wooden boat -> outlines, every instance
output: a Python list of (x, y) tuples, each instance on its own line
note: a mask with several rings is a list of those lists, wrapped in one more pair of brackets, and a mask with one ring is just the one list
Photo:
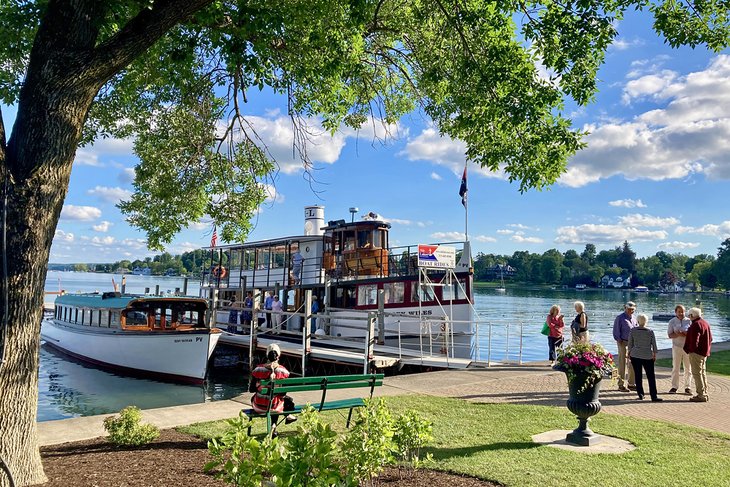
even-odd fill
[(176, 381), (199, 383), (205, 380), (208, 361), (220, 337), (220, 330), (206, 327), (207, 302), (202, 298), (123, 295), (116, 292), (107, 293), (69, 294), (56, 297), (54, 314), (43, 321), (41, 335), (46, 344), (85, 361), (138, 374)]
[[(471, 358), (474, 335), (471, 255), (469, 242), (389, 247), (389, 223), (373, 214), (360, 221), (333, 220), (325, 224), (323, 206), (305, 207), (304, 234), (208, 248), (213, 261), (226, 263), (224, 267), (214, 265), (202, 271), (201, 296), (235, 304), (231, 309), (218, 311), (218, 322), (234, 321), (247, 292), (252, 291), (258, 313), (262, 311), (265, 292), (278, 293), (285, 310), (301, 312), (305, 310), (305, 296), (309, 293), (317, 298), (320, 307), (316, 335), (348, 339), (364, 339), (367, 333), (365, 323), (369, 312), (377, 312), (382, 306), (383, 326), (378, 325), (378, 342), (398, 346), (429, 347), (429, 353), (446, 354), (462, 358)], [(287, 330), (301, 331), (301, 318), (288, 320)], [(224, 343), (236, 344), (246, 338), (225, 334), (221, 339)]]

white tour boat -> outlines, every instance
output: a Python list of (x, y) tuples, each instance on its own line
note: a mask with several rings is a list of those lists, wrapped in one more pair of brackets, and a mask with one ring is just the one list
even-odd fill
[[(318, 309), (315, 338), (363, 339), (367, 334), (365, 318), (378, 311), (377, 342), (398, 347), (419, 348), (429, 354), (441, 354), (461, 358), (472, 358), (474, 347), (473, 298), (473, 275), (469, 242), (389, 247), (389, 224), (373, 213), (358, 221), (335, 220), (325, 224), (323, 206), (305, 207), (304, 235), (207, 248), (214, 264), (203, 270), (200, 296), (234, 304), (231, 308), (219, 310), (217, 320), (224, 323), (241, 310), (247, 292), (252, 292), (255, 301), (254, 320), (263, 312), (266, 292), (279, 295), (285, 311), (305, 313), (306, 295), (317, 297)], [(301, 332), (301, 317), (289, 317), (285, 326), (290, 331)], [(221, 342), (247, 345), (245, 338), (224, 334)], [(276, 336), (278, 341), (288, 339), (284, 334)]]
[(116, 292), (107, 293), (67, 294), (56, 297), (53, 315), (43, 320), (41, 336), (47, 344), (77, 358), (100, 365), (169, 380), (199, 383), (205, 379), (208, 362), (221, 335), (220, 330), (206, 326), (207, 301), (202, 298), (123, 295)]

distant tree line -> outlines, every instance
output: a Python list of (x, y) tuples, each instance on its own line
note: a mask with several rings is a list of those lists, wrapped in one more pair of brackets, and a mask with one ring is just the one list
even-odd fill
[(113, 263), (89, 264), (82, 263), (61, 265), (62, 264), (50, 264), (49, 269), (66, 270), (73, 270), (79, 272), (100, 272), (115, 273), (123, 271), (130, 272), (136, 268), (143, 269), (149, 268), (152, 275), (199, 275), (201, 267), (205, 261), (205, 265), (210, 265), (211, 252), (198, 249), (190, 252), (186, 252), (181, 255), (173, 255), (167, 252), (140, 260), (121, 260)]
[(699, 254), (693, 257), (660, 251), (653, 256), (638, 258), (627, 241), (621, 246), (597, 252), (595, 244), (587, 244), (581, 253), (571, 249), (563, 253), (551, 248), (542, 254), (516, 250), (511, 256), (479, 253), (474, 260), (475, 281), (500, 280), (500, 273), (495, 271), (495, 266), (510, 266), (513, 270), (501, 274), (504, 278), (528, 284), (574, 285), (583, 284), (592, 287), (600, 287), (604, 276), (612, 278), (631, 276), (631, 287), (643, 285), (653, 289), (668, 289), (677, 284), (706, 290), (719, 288), (730, 289), (730, 238), (722, 242), (717, 255)]

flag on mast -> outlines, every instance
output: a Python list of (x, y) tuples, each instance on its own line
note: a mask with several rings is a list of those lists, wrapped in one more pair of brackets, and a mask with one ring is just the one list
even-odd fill
[(467, 195), (468, 191), (467, 182), (467, 167), (465, 163), (465, 167), (463, 172), (459, 194), (461, 198), (462, 205), (466, 208), (467, 204)]
[(210, 246), (212, 248), (216, 247), (217, 243), (217, 237), (218, 239), (217, 232), (217, 228), (215, 225), (214, 228), (211, 239)]

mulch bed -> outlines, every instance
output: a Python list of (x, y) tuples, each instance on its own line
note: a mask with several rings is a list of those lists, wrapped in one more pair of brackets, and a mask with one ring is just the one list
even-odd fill
[[(163, 430), (155, 441), (143, 447), (134, 448), (116, 447), (102, 438), (50, 446), (41, 449), (45, 472), (49, 480), (43, 487), (130, 487), (147, 486), (204, 487), (225, 486), (224, 482), (204, 473), (202, 468), (211, 458), (208, 453), (206, 443), (195, 437), (172, 430)], [(430, 470), (411, 471), (393, 468), (385, 471), (378, 479), (377, 484), (392, 487), (454, 487), (496, 487), (496, 484), (468, 477)]]

